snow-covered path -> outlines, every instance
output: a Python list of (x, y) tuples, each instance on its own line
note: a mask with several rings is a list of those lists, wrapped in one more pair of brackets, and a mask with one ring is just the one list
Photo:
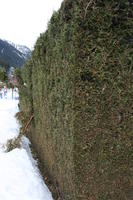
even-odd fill
[(29, 146), (29, 141), (24, 135), (21, 142), (21, 148), (16, 148), (10, 152), (6, 152), (6, 144), (9, 139), (12, 139), (18, 136), (19, 129), (19, 125), (14, 116), (15, 114), (18, 110), (18, 100), (12, 99), (11, 96), (11, 91), (8, 90), (8, 92), (7, 99), (0, 99), (0, 200), (53, 200), (52, 196), (39, 173), (39, 171), (37, 167), (36, 162), (32, 157)]

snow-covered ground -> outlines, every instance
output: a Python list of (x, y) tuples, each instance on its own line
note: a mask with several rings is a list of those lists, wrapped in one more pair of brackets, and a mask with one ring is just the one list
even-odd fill
[(18, 110), (18, 97), (16, 92), (13, 99), (11, 90), (8, 90), (6, 98), (0, 99), (0, 200), (53, 200), (52, 196), (46, 185), (45, 185), (37, 167), (36, 161), (33, 158), (30, 149), (29, 144), (29, 140), (24, 136), (22, 137), (21, 144), (21, 148), (16, 148), (9, 152), (6, 152), (6, 144), (8, 140), (17, 137), (19, 132), (19, 124), (14, 116)]

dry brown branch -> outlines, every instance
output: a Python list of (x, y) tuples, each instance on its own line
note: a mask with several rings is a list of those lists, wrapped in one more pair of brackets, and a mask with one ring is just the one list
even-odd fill
[(87, 11), (89, 7), (93, 2), (93, 0), (89, 0), (89, 3), (88, 1), (87, 5), (85, 9), (85, 13), (84, 18), (86, 17)]
[(24, 129), (24, 132), (26, 132), (28, 128), (28, 126), (29, 126), (31, 122), (34, 117), (34, 115), (31, 115), (30, 119), (29, 120)]

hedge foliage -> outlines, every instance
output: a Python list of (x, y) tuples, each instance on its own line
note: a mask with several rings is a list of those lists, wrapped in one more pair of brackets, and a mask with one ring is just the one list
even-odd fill
[(133, 198), (133, 2), (126, 0), (64, 0), (59, 11), (54, 13), (48, 25), (47, 31), (41, 34), (36, 43), (30, 59), (22, 69), (23, 82), (26, 84), (20, 86), (20, 100), (21, 110), (30, 113), (34, 113), (34, 120), (30, 137), (35, 147), (42, 162), (48, 170), (59, 189), (63, 200), (125, 200)]

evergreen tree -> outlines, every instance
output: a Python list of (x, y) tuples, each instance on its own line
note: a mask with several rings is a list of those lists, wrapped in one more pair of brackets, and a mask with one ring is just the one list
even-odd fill
[(1, 67), (0, 68), (0, 81), (2, 81), (2, 82), (7, 80), (7, 74), (5, 69)]

